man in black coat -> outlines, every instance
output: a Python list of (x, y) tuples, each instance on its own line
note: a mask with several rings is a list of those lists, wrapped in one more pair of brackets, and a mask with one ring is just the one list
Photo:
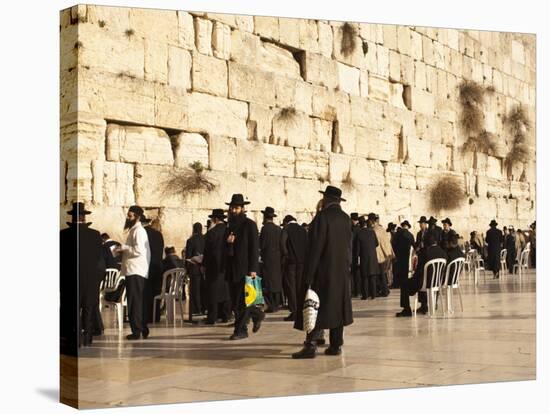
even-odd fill
[(425, 216), (421, 216), (418, 222), (419, 224), (420, 230), (417, 232), (414, 247), (417, 251), (422, 248), (424, 247), (424, 238), (426, 233), (428, 229), (428, 221)]
[(192, 235), (186, 242), (185, 252), (186, 266), (190, 279), (190, 306), (192, 314), (201, 314), (206, 304), (203, 304), (203, 298), (201, 294), (201, 287), (203, 279), (203, 275), (201, 269), (201, 263), (197, 262), (203, 254), (205, 242), (204, 236), (202, 233), (202, 224), (198, 222), (193, 224), (192, 231)]
[[(164, 241), (158, 218), (153, 220), (143, 217), (141, 221), (147, 234), (151, 253), (151, 259), (149, 267), (148, 277), (145, 281), (144, 290), (144, 298), (143, 305), (144, 315), (143, 317), (147, 324), (153, 322), (153, 307), (154, 297), (160, 293), (162, 284), (162, 265), (164, 249)], [(160, 301), (156, 301), (156, 306), (156, 322), (160, 322)]]
[(377, 277), (381, 273), (381, 269), (377, 259), (376, 249), (379, 243), (373, 228), (374, 224), (374, 218), (370, 217), (367, 221), (365, 226), (360, 229), (357, 235), (355, 243), (355, 248), (359, 256), (359, 265), (361, 277), (361, 299), (365, 301), (370, 293), (371, 300), (376, 297), (377, 290), (376, 281)]
[(120, 270), (121, 266), (121, 256), (113, 254), (115, 249), (122, 245), (118, 242), (111, 239), (107, 233), (103, 233), (101, 236), (103, 242), (102, 247), (102, 252), (107, 270), (108, 268)]
[(231, 300), (235, 316), (234, 332), (229, 339), (234, 340), (248, 338), (248, 322), (251, 317), (253, 321), (253, 332), (258, 332), (265, 315), (262, 309), (254, 305), (247, 307), (245, 301), (245, 276), (255, 278), (258, 272), (259, 264), (259, 238), (257, 224), (246, 216), (245, 206), (251, 202), (245, 201), (242, 194), (233, 194), (231, 201), (226, 203), (229, 207), (229, 218), (224, 237), (225, 241), (225, 277), (230, 287)]
[(359, 216), (357, 212), (352, 212), (350, 215), (352, 226), (352, 263), (351, 276), (352, 296), (357, 297), (361, 294), (362, 290), (361, 281), (361, 274), (359, 266), (359, 255), (356, 249), (356, 241), (357, 235), (361, 227), (359, 223)]
[(282, 292), (281, 255), (281, 228), (273, 223), (273, 218), (277, 217), (273, 208), (269, 206), (262, 210), (263, 218), (263, 226), (260, 233), (260, 239), (261, 275), (263, 284), (264, 296), (267, 308), (265, 313), (273, 313), (278, 311), (279, 307), (282, 303)]
[(504, 246), (507, 251), (506, 256), (506, 261), (508, 270), (510, 274), (513, 274), (513, 268), (516, 261), (517, 256), (516, 241), (516, 232), (513, 226), (509, 226), (508, 230), (508, 234), (506, 234), (504, 241)]
[[(301, 302), (305, 296), (305, 288), (310, 285), (319, 297), (319, 308), (315, 328), (306, 337), (303, 349), (291, 356), (298, 359), (315, 357), (317, 344), (315, 340), (320, 330), (329, 329), (330, 346), (325, 350), (325, 355), (340, 355), (343, 342), (343, 335), (344, 327), (353, 323), (350, 285), (351, 251), (351, 243), (352, 235), (350, 217), (341, 209), (340, 202), (346, 200), (341, 197), (342, 193), (340, 189), (329, 185), (323, 193), (323, 208), (315, 217), (310, 225), (308, 236), (308, 250), (304, 280), (304, 288)], [(303, 313), (298, 311), (294, 327), (303, 330)]]
[(499, 278), (500, 272), (500, 255), (504, 238), (501, 230), (497, 228), (498, 224), (494, 219), (489, 223), (490, 229), (486, 233), (486, 237), (485, 239), (488, 246), (488, 252), (487, 259), (485, 265), (487, 269), (492, 271), (494, 278)]
[(451, 219), (447, 218), (442, 221), (443, 227), (441, 234), (440, 246), (445, 250), (449, 249), (448, 248), (448, 243), (450, 238), (456, 236), (457, 238), (457, 234), (452, 228), (452, 224)]
[(169, 247), (165, 247), (164, 252), (165, 257), (162, 261), (162, 271), (163, 275), (166, 271), (178, 268), (184, 268), (185, 266), (183, 260), (178, 256), (174, 247), (170, 245)]
[(442, 235), (443, 229), (439, 226), (436, 224), (438, 220), (434, 217), (432, 215), (428, 221), (428, 230), (432, 232), (435, 238), (437, 243), (440, 244), (441, 242)]
[(414, 237), (409, 230), (411, 226), (409, 222), (406, 220), (401, 223), (401, 231), (397, 232), (395, 237), (396, 271), (400, 286), (400, 305), (403, 309), (402, 311), (396, 314), (396, 316), (412, 316), (409, 297), (408, 282), (409, 269), (411, 250), (415, 243)]
[(230, 318), (231, 306), (229, 299), (229, 288), (225, 279), (224, 270), (225, 235), (226, 227), (224, 220), (226, 217), (223, 209), (214, 209), (209, 217), (211, 219), (210, 227), (205, 236), (204, 255), (202, 265), (204, 270), (207, 293), (208, 304), (207, 317), (203, 324), (214, 325), (218, 319), (219, 313), (223, 322), (227, 322)]
[(297, 292), (301, 290), (305, 259), (306, 259), (307, 239), (307, 232), (304, 227), (299, 225), (293, 216), (287, 214), (283, 221), (284, 226), (281, 236), (281, 249), (283, 269), (283, 282), (286, 293), (290, 314), (283, 319), (286, 321), (294, 321), (297, 313), (302, 310), (297, 308)]
[(77, 346), (82, 345), (86, 346), (91, 345), (94, 317), (99, 304), (99, 285), (104, 275), (105, 267), (101, 249), (102, 241), (99, 232), (89, 227), (91, 223), (85, 223), (85, 216), (92, 213), (86, 210), (82, 202), (73, 203), (72, 210), (67, 212), (72, 216), (72, 221), (67, 223), (69, 227), (60, 231), (60, 337), (61, 353), (68, 355), (77, 356)]

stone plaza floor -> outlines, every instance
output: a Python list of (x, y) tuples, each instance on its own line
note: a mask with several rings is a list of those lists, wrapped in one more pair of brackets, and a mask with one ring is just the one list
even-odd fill
[(530, 271), (519, 281), (517, 276), (506, 275), (503, 281), (495, 280), (487, 273), (487, 282), (481, 278), (477, 286), (465, 279), (462, 288), (464, 309), (462, 313), (455, 299), (455, 314), (449, 318), (442, 318), (440, 312), (434, 319), (420, 314), (415, 318), (395, 318), (395, 312), (399, 310), (399, 291), (393, 289), (389, 297), (365, 301), (353, 299), (354, 323), (345, 329), (344, 347), (342, 356), (325, 356), (321, 346), (315, 359), (292, 360), (290, 354), (300, 349), (304, 336), (303, 332), (292, 329), (292, 323), (283, 321), (287, 310), (267, 315), (260, 331), (241, 341), (227, 340), (233, 329), (223, 325), (212, 327), (183, 324), (178, 320), (177, 326), (168, 326), (163, 322), (152, 325), (150, 337), (146, 340), (128, 342), (124, 337), (130, 331), (127, 323), (122, 334), (114, 326), (114, 314), (108, 311), (103, 315), (106, 326), (105, 335), (95, 338), (92, 347), (81, 349), (79, 361), (79, 406), (83, 408), (186, 402), (358, 391), (502, 381), (533, 380), (536, 375), (536, 283), (534, 271)]

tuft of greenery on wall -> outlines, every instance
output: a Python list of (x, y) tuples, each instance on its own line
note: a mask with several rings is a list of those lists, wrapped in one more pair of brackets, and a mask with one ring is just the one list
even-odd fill
[(340, 50), (342, 54), (346, 57), (351, 55), (354, 51), (357, 45), (357, 32), (356, 27), (346, 21), (341, 27), (341, 41)]
[(430, 206), (432, 210), (438, 212), (442, 210), (453, 210), (459, 207), (465, 199), (465, 193), (463, 184), (459, 178), (451, 175), (447, 175), (439, 178), (437, 180), (431, 187), (429, 191), (430, 201)]

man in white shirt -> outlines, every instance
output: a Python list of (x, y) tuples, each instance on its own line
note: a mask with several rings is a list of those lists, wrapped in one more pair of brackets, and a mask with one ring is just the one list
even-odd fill
[(144, 319), (143, 302), (143, 294), (145, 281), (148, 277), (148, 273), (151, 257), (151, 253), (147, 234), (141, 223), (140, 219), (144, 213), (143, 209), (138, 206), (131, 206), (128, 211), (124, 229), (129, 232), (126, 241), (118, 250), (122, 253), (122, 258), (121, 275), (125, 276), (127, 293), (128, 313), (132, 334), (127, 336), (127, 340), (138, 340), (142, 335), (145, 340), (149, 335), (149, 331), (146, 320)]

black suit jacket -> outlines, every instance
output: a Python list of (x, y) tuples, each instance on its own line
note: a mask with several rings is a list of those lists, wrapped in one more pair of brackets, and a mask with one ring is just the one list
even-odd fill
[(289, 223), (284, 228), (281, 235), (281, 250), (284, 263), (294, 263), (301, 264), (305, 263), (307, 247), (307, 232), (303, 227), (296, 223)]
[(255, 222), (247, 217), (240, 222), (229, 222), (224, 235), (225, 241), (231, 232), (235, 234), (235, 239), (233, 243), (229, 243), (225, 242), (225, 256), (226, 263), (225, 270), (226, 280), (232, 282), (238, 282), (244, 279), (246, 275), (252, 272), (259, 273), (259, 235), (257, 226)]

